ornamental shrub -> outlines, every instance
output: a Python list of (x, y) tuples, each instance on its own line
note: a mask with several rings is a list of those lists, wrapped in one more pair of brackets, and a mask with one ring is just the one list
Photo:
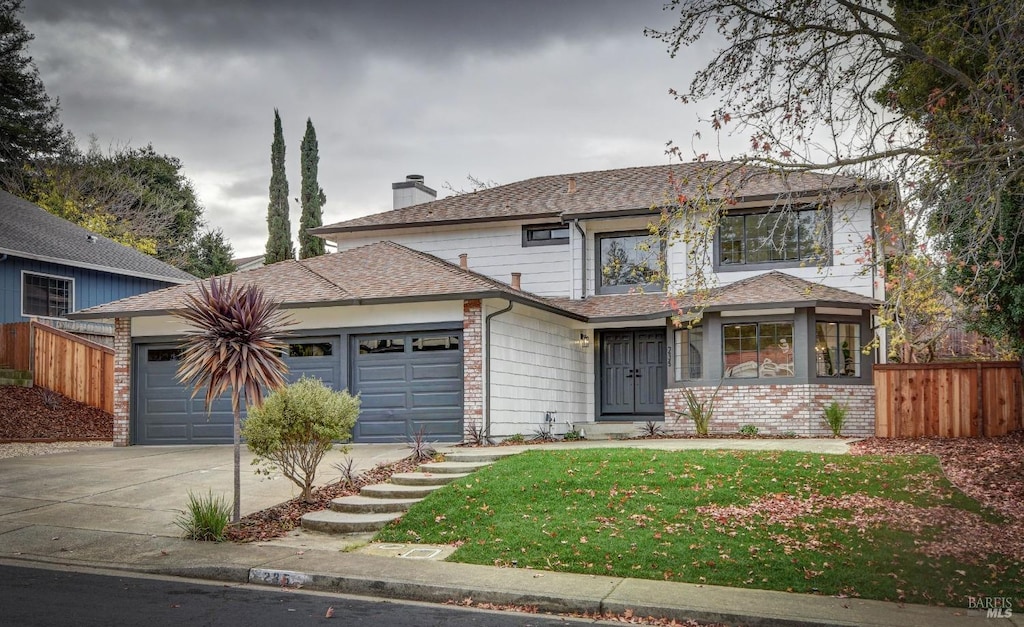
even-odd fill
[(310, 501), (317, 467), (335, 441), (349, 439), (360, 409), (360, 400), (345, 391), (335, 391), (326, 386), (318, 379), (303, 376), (299, 381), (270, 394), (261, 406), (250, 409), (242, 431), (250, 451), (258, 457), (252, 463), (258, 466), (257, 472), (269, 474), (276, 469), (302, 489), (302, 499)]

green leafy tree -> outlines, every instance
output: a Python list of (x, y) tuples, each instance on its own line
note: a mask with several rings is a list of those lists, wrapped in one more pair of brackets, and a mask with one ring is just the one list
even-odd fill
[(326, 201), (326, 197), (318, 182), (318, 144), (314, 127), (310, 119), (307, 119), (306, 130), (301, 145), (301, 202), (302, 210), (299, 233), (300, 248), (299, 255), (302, 259), (325, 254), (325, 243), (323, 239), (312, 234), (308, 231), (322, 225), (322, 207)]
[(233, 260), (234, 255), (232, 246), (225, 238), (222, 229), (211, 229), (203, 233), (196, 241), (189, 253), (189, 265), (186, 270), (197, 277), (206, 278), (236, 272), (237, 268)]
[(202, 388), (206, 389), (205, 404), (208, 413), (214, 400), (230, 388), (233, 416), (234, 474), (233, 523), (240, 520), (240, 412), (243, 401), (248, 408), (260, 407), (265, 393), (284, 387), (287, 368), (282, 357), (286, 346), (279, 338), (284, 328), (290, 321), (258, 286), (251, 284), (234, 286), (231, 279), (212, 278), (208, 283), (199, 283), (198, 294), (188, 294), (185, 309), (175, 314), (190, 326), (182, 346), (184, 351), (179, 363), (177, 378), (193, 388), (193, 398)]
[(71, 147), (72, 139), (64, 130), (59, 118), (59, 102), (49, 98), (32, 58), (26, 54), (26, 47), (33, 38), (19, 18), (23, 0), (0, 0), (0, 168), (9, 174), (16, 174), (25, 162), (39, 157), (60, 155)]
[(12, 193), (37, 204), (54, 214), (121, 243), (141, 250), (177, 267), (188, 270), (191, 262), (189, 258), (203, 227), (203, 209), (190, 180), (184, 175), (182, 163), (175, 157), (157, 153), (152, 145), (136, 149), (121, 147), (103, 153), (94, 138), (87, 153), (72, 150), (57, 157), (33, 160), (15, 175), (4, 176), (3, 184)]
[(258, 456), (252, 463), (262, 466), (261, 471), (268, 473), (276, 469), (303, 490), (302, 497), (307, 502), (312, 500), (312, 490), (318, 466), (335, 441), (349, 439), (360, 409), (360, 400), (345, 391), (334, 391), (318, 379), (303, 376), (299, 381), (270, 394), (261, 406), (250, 410), (243, 431), (249, 449)]
[(288, 185), (285, 168), (285, 146), (282, 125), (279, 113), (275, 108), (274, 115), (274, 135), (271, 150), (271, 163), (270, 198), (267, 217), (268, 231), (265, 260), (267, 265), (296, 257), (291, 237), (288, 195)]

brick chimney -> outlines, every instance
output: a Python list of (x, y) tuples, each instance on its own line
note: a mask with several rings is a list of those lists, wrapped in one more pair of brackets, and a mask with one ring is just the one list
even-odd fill
[(521, 291), (521, 273), (517, 272), (514, 272), (510, 274), (512, 280), (511, 285), (513, 289)]
[(459, 265), (461, 269), (468, 270), (468, 253), (461, 253), (459, 256)]
[(406, 177), (405, 181), (397, 182), (392, 184), (393, 194), (393, 208), (396, 209), (417, 205), (435, 200), (437, 196), (437, 192), (423, 183), (424, 179), (423, 175), (411, 174)]

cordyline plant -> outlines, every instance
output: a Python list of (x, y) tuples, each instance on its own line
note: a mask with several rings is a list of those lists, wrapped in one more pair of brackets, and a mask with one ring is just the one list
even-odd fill
[(265, 393), (281, 388), (285, 383), (287, 367), (282, 358), (285, 345), (277, 337), (291, 321), (268, 299), (260, 288), (254, 285), (234, 286), (232, 280), (210, 279), (209, 286), (200, 283), (198, 296), (188, 294), (185, 309), (175, 314), (195, 329), (187, 332), (177, 374), (178, 379), (193, 388), (192, 398), (206, 386), (205, 406), (208, 415), (213, 401), (230, 388), (233, 414), (234, 480), (233, 523), (240, 520), (240, 410), (243, 400), (247, 406), (260, 406)]

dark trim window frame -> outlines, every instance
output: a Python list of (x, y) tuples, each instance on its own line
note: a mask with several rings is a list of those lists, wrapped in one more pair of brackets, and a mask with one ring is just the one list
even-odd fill
[(833, 243), (832, 212), (829, 206), (807, 205), (783, 209), (758, 209), (730, 211), (721, 217), (714, 241), (714, 271), (728, 271), (796, 267), (821, 264), (831, 266)]
[(74, 311), (75, 279), (71, 277), (32, 272), (23, 269), (21, 280), (21, 304), (22, 316), (27, 317), (62, 318)]
[(522, 230), (522, 246), (527, 247), (540, 246), (567, 245), (570, 240), (570, 229), (569, 224), (555, 223), (553, 224), (543, 224), (523, 225)]
[(770, 321), (772, 322), (729, 321), (722, 323), (722, 375), (724, 379), (750, 379), (791, 378), (795, 376), (794, 342), (795, 325), (793, 320)]
[(691, 328), (678, 329), (674, 330), (673, 366), (674, 378), (676, 382), (700, 381), (703, 377), (703, 340), (704, 334), (702, 326), (695, 326)]
[(862, 374), (861, 358), (862, 352), (861, 323), (854, 321), (816, 319), (814, 329), (815, 376), (819, 378), (860, 378)]
[[(663, 241), (659, 242), (648, 230), (595, 233), (595, 294), (621, 294), (636, 290), (647, 292), (664, 292), (664, 285), (658, 281), (644, 281), (644, 279), (657, 279), (661, 268), (651, 266), (652, 258), (660, 267), (665, 261), (666, 249)], [(637, 246), (644, 240), (650, 241), (652, 247), (658, 245), (658, 252), (637, 250)]]

